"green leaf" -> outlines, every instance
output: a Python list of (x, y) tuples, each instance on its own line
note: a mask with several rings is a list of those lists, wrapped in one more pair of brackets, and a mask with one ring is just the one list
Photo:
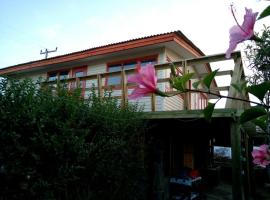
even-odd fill
[(235, 89), (240, 93), (242, 93), (241, 86), (240, 88), (239, 84), (236, 84), (232, 83), (231, 86), (233, 86), (234, 90)]
[(247, 92), (248, 92), (252, 94), (258, 98), (259, 100), (263, 101), (264, 98), (267, 92), (269, 91), (270, 87), (270, 81), (269, 81), (256, 85), (254, 85), (247, 87)]
[(204, 116), (207, 121), (211, 121), (211, 118), (214, 110), (215, 104), (213, 103), (208, 102), (208, 105), (207, 106), (203, 111)]
[(242, 124), (249, 121), (254, 120), (259, 117), (263, 116), (267, 114), (266, 110), (263, 107), (259, 106), (254, 106), (256, 107), (251, 107), (251, 108), (246, 110), (241, 114), (240, 119), (240, 123), (242, 123)]
[(175, 78), (176, 75), (176, 68), (174, 64), (175, 63), (170, 63), (171, 73)]
[(207, 88), (210, 89), (210, 86), (215, 76), (218, 71), (218, 70), (219, 69), (215, 70), (212, 72), (208, 74), (204, 77), (202, 81)]
[(231, 86), (233, 86), (239, 93), (243, 94), (243, 93), (246, 89), (247, 85), (246, 87), (247, 81), (243, 81), (243, 82), (235, 84), (236, 83), (232, 83)]
[(258, 20), (259, 20), (270, 15), (270, 6), (266, 7), (268, 8), (265, 8), (257, 19)]
[(173, 78), (172, 81), (172, 87), (178, 90), (179, 91), (183, 91), (183, 93), (186, 89), (186, 85), (187, 81), (189, 81), (194, 74), (195, 73), (187, 73), (182, 76)]
[(265, 132), (267, 132), (267, 115), (264, 115), (264, 116), (256, 118), (256, 119), (252, 121), (255, 125), (259, 127)]
[(195, 89), (197, 89), (199, 85), (201, 82), (202, 81), (197, 81), (192, 84)]

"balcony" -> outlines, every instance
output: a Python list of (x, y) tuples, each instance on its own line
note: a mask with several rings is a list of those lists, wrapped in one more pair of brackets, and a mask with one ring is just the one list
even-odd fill
[[(245, 78), (242, 62), (242, 60), (240, 52), (234, 52), (229, 62), (225, 59), (225, 54), (221, 54), (199, 57), (200, 58), (184, 59), (173, 62), (176, 67), (184, 74), (191, 70), (195, 73), (191, 81), (198, 80), (205, 76), (208, 73), (199, 73), (200, 68), (204, 67), (210, 70), (213, 64), (219, 69), (216, 75), (214, 83), (211, 84), (210, 90), (214, 93), (218, 95), (223, 92), (230, 97), (236, 97), (248, 100), (248, 96), (240, 96), (231, 85), (233, 83), (238, 83)], [(127, 77), (130, 75), (135, 73), (133, 69), (124, 70), (115, 72), (110, 72), (65, 79), (66, 80), (60, 80), (60, 82), (66, 81), (70, 89), (75, 87), (73, 86), (83, 85), (83, 95), (86, 99), (92, 90), (96, 91), (100, 97), (104, 97), (104, 92), (106, 91), (111, 92), (111, 94), (114, 98), (119, 99), (119, 102), (124, 106), (128, 100), (128, 94), (130, 94), (134, 85), (130, 83), (127, 83)], [(207, 104), (208, 100), (212, 100), (218, 99), (218, 96), (206, 93), (197, 94), (193, 92), (188, 92), (172, 97), (160, 97), (153, 94), (143, 98), (135, 102), (140, 103), (148, 108), (144, 111), (152, 111), (185, 110), (194, 110), (203, 109)], [(160, 64), (156, 64), (155, 67), (158, 79), (158, 88), (167, 94), (176, 94), (176, 91), (171, 88), (169, 83), (170, 77), (170, 63), (164, 63)], [(223, 104), (224, 108), (235, 108), (237, 109), (249, 106), (248, 104), (240, 101), (234, 101), (231, 99), (227, 99)], [(108, 79), (113, 77), (120, 77), (120, 84), (111, 85), (107, 85)], [(55, 85), (57, 81), (45, 81), (44, 85)], [(226, 82), (226, 85), (219, 85), (218, 80)], [(192, 84), (188, 84), (186, 88), (193, 89)], [(221, 70), (225, 63), (226, 70)], [(169, 102), (168, 98), (175, 98)], [(231, 65), (231, 69), (228, 70), (228, 65)], [(204, 98), (200, 97), (203, 94)]]

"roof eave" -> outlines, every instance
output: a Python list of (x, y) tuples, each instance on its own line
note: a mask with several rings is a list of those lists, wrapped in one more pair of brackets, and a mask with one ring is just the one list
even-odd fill
[(135, 39), (117, 43), (107, 45), (93, 48), (81, 51), (45, 59), (34, 61), (29, 62), (16, 65), (0, 69), (0, 75), (10, 75), (21, 72), (27, 70), (39, 69), (42, 67), (52, 65), (74, 61), (96, 56), (103, 55), (120, 52), (125, 50), (147, 46), (173, 41), (181, 45), (196, 57), (204, 56), (204, 53), (197, 47), (180, 31), (173, 32), (156, 35)]

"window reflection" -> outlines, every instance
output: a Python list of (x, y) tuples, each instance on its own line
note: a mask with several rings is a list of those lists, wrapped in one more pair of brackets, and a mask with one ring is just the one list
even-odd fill
[(57, 80), (57, 73), (51, 73), (53, 74), (49, 74), (48, 81), (53, 81)]
[[(144, 67), (149, 64), (155, 64), (157, 63), (156, 58), (151, 58), (145, 59), (145, 58), (143, 59), (136, 59), (132, 61), (126, 61), (120, 62), (116, 64), (110, 65), (108, 67), (108, 72), (120, 72), (123, 68), (123, 70), (134, 69), (136, 68), (136, 66), (140, 67)], [(119, 74), (118, 76), (116, 76), (108, 77), (107, 81), (107, 85), (119, 85), (121, 82), (121, 78)]]
[(59, 79), (62, 80), (69, 78), (68, 77), (68, 71), (63, 71), (59, 73)]

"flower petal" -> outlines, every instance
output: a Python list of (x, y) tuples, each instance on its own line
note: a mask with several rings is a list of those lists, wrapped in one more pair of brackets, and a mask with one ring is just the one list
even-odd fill
[(146, 88), (136, 87), (128, 97), (130, 99), (137, 99), (142, 97), (149, 93), (150, 93), (148, 89)]
[(246, 13), (244, 16), (244, 20), (242, 26), (233, 26), (230, 30), (230, 42), (228, 50), (226, 52), (226, 58), (230, 58), (231, 57), (231, 53), (233, 52), (237, 45), (238, 44), (244, 41), (252, 38), (254, 34), (253, 30), (255, 22), (256, 22), (256, 18), (258, 14), (257, 12), (255, 13), (252, 12), (252, 9), (247, 9), (246, 7)]
[(267, 167), (265, 166), (270, 164), (270, 160), (269, 159), (270, 155), (268, 149), (269, 151), (269, 146), (265, 144), (263, 145), (261, 145), (258, 149), (254, 149), (251, 154), (252, 154), (253, 159), (253, 163), (262, 167)]
[(259, 150), (265, 152), (266, 154), (269, 147), (268, 145), (264, 144), (260, 146), (259, 149)]
[(246, 14), (245, 14), (243, 23), (241, 27), (244, 29), (247, 35), (246, 39), (250, 39), (253, 35), (254, 24), (255, 24), (258, 13), (258, 12), (253, 13), (252, 10), (253, 9), (247, 9), (246, 7)]
[(145, 77), (147, 81), (148, 84), (149, 82), (149, 86), (153, 87), (151, 88), (156, 88), (157, 80), (156, 74), (155, 73), (155, 69), (153, 65), (149, 64), (147, 66), (142, 69), (142, 73)]
[(245, 40), (246, 37), (245, 34), (241, 28), (237, 26), (233, 26), (230, 30), (230, 41), (228, 50), (226, 52), (226, 58), (230, 58), (231, 54), (235, 49), (238, 43), (239, 43)]
[(261, 152), (258, 150), (253, 150), (252, 153), (252, 157), (255, 158), (261, 156)]
[(129, 97), (131, 99), (135, 99), (144, 96), (149, 93), (153, 93), (156, 91), (157, 79), (156, 75), (155, 74), (155, 69), (153, 65), (148, 65), (144, 67), (138, 70), (137, 69), (137, 73), (128, 77), (128, 82), (136, 83), (137, 85), (137, 86)]

